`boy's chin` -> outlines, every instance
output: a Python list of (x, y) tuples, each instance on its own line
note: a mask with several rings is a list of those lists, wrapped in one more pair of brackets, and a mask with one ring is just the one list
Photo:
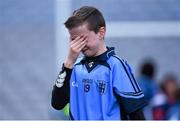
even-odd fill
[(82, 53), (84, 56), (89, 57), (89, 54), (88, 54), (84, 52), (82, 52)]
[(82, 54), (87, 57), (91, 57), (92, 56), (89, 52), (85, 51), (82, 51)]

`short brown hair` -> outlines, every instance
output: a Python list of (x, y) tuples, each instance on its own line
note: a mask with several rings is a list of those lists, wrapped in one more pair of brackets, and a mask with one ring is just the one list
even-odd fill
[(101, 12), (97, 9), (93, 7), (89, 6), (84, 6), (74, 11), (72, 16), (69, 17), (65, 23), (64, 23), (67, 29), (71, 29), (80, 25), (85, 24), (83, 23), (88, 23), (88, 28), (96, 33), (98, 32), (100, 27), (105, 27), (106, 25), (105, 26), (105, 21), (103, 16)]

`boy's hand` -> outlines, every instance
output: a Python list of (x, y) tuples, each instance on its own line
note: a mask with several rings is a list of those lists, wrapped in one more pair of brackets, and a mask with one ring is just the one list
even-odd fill
[(64, 63), (64, 66), (68, 68), (72, 69), (74, 64), (80, 53), (82, 49), (86, 46), (87, 40), (87, 36), (81, 35), (80, 36), (74, 37), (73, 36), (70, 40), (70, 46), (68, 55)]

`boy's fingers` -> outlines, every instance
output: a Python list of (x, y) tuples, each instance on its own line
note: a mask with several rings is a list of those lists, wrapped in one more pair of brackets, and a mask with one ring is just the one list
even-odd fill
[(86, 43), (82, 43), (80, 47), (78, 48), (78, 52), (81, 52), (82, 50), (86, 45)]
[(77, 47), (79, 50), (79, 51), (83, 50), (81, 49), (84, 48), (84, 47), (87, 43), (87, 39), (85, 40), (78, 45)]
[[(76, 52), (80, 52), (82, 48), (85, 46), (87, 42), (87, 38), (83, 39), (82, 40), (71, 45), (71, 49), (75, 51)], [(83, 47), (82, 47), (82, 46), (83, 46)]]
[(74, 40), (74, 42), (69, 43), (73, 46), (77, 46), (84, 41), (87, 37), (83, 37), (81, 38), (77, 39), (79, 40)]
[(72, 44), (78, 41), (81, 37), (82, 36), (78, 36), (73, 39), (70, 37), (70, 43), (72, 43)]
[(85, 43), (80, 47), (80, 51), (82, 51), (82, 50), (86, 45), (86, 43)]
[(81, 42), (77, 44), (78, 49), (79, 48), (85, 43), (86, 45), (87, 41), (87, 38), (84, 38)]
[(81, 37), (85, 35), (82, 34), (80, 35), (75, 35), (71, 37), (71, 40), (73, 40), (79, 37), (81, 38)]
[(73, 47), (71, 48), (77, 52), (81, 51), (81, 46), (86, 45), (86, 42), (84, 40), (83, 42), (75, 46), (71, 46)]
[(77, 37), (71, 41), (70, 40), (70, 44), (74, 44), (77, 43), (82, 40), (83, 36), (79, 36)]

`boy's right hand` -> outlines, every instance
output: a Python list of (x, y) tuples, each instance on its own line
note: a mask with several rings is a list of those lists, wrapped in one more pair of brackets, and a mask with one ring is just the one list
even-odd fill
[(67, 69), (68, 68), (72, 69), (74, 64), (80, 53), (82, 49), (86, 46), (87, 42), (87, 36), (83, 35), (79, 35), (81, 36), (71, 37), (70, 40), (70, 45), (68, 55), (65, 60), (64, 65)]

